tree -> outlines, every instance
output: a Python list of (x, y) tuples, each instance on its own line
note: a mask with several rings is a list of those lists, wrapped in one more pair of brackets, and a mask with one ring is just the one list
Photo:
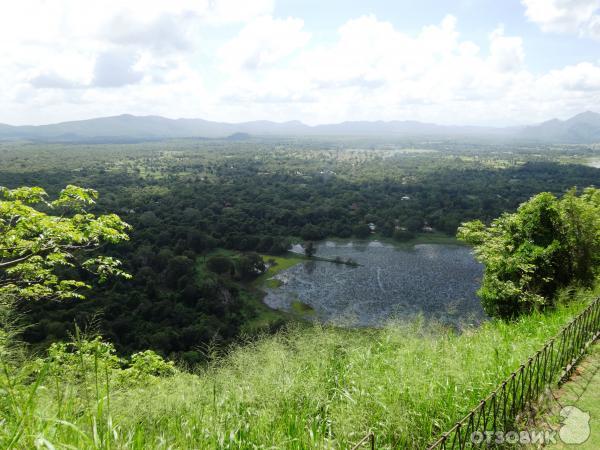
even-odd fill
[(193, 261), (185, 256), (176, 256), (170, 260), (167, 266), (165, 276), (167, 285), (172, 288), (177, 288), (178, 280), (184, 276), (189, 274), (193, 268)]
[(241, 280), (246, 280), (254, 278), (266, 271), (266, 267), (262, 257), (256, 253), (247, 253), (238, 257), (235, 265), (238, 276)]
[(322, 229), (310, 223), (303, 226), (300, 232), (300, 236), (305, 240), (317, 240), (322, 239), (325, 235)]
[(484, 308), (489, 315), (508, 318), (553, 304), (553, 298), (559, 289), (574, 284), (591, 284), (600, 265), (600, 190), (588, 187), (579, 197), (573, 189), (560, 199), (549, 193), (540, 193), (521, 205), (515, 213), (506, 213), (496, 219), (488, 227), (478, 220), (462, 224), (458, 232), (458, 238), (474, 245), (476, 258), (486, 266), (481, 288), (478, 292)]
[(121, 261), (109, 256), (89, 256), (91, 252), (106, 244), (114, 244), (127, 240), (130, 226), (114, 214), (94, 215), (88, 211), (94, 204), (99, 195), (95, 190), (69, 185), (59, 193), (57, 200), (49, 201), (47, 193), (40, 187), (23, 187), (15, 189), (0, 188), (0, 296), (16, 300), (82, 298), (81, 289), (91, 288), (88, 283), (75, 279), (78, 268), (96, 276), (100, 282), (105, 282), (110, 276), (131, 277), (121, 269)]
[(234, 267), (233, 263), (229, 257), (220, 255), (216, 255), (209, 258), (206, 263), (207, 267), (210, 271), (220, 275), (233, 273)]
[(309, 241), (304, 244), (304, 251), (306, 256), (310, 258), (311, 257), (315, 254), (316, 250), (316, 248), (313, 242), (311, 241)]

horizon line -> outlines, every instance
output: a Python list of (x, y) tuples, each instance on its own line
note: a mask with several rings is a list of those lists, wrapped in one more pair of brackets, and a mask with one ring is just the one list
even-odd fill
[[(34, 125), (30, 124), (16, 125), (0, 121), (0, 125), (15, 127), (39, 127), (57, 125), (76, 122), (124, 117), (147, 118), (159, 118), (173, 121), (188, 120), (201, 120), (207, 122), (234, 125), (259, 122), (267, 122), (275, 124), (279, 124), (298, 123), (307, 127), (313, 128), (321, 126), (334, 125), (338, 125), (346, 123), (385, 123), (387, 124), (395, 122), (408, 123), (412, 122), (414, 123), (444, 127), (462, 128), (482, 128), (505, 129), (533, 126), (556, 120), (563, 122), (570, 119), (559, 119), (555, 117), (539, 122), (530, 123), (518, 125), (508, 125), (504, 126), (498, 125), (449, 124), (442, 124), (434, 122), (411, 119), (399, 119), (383, 120), (379, 119), (351, 120), (346, 120), (338, 122), (328, 122), (311, 125), (297, 119), (293, 119), (284, 121), (277, 121), (269, 119), (258, 119), (235, 122), (222, 121), (206, 119), (198, 117), (179, 117), (175, 118), (156, 114), (146, 114), (142, 115), (127, 113), (96, 116), (87, 118), (67, 120), (56, 122), (51, 122)], [(586, 110), (569, 117), (571, 118), (588, 113), (595, 114), (600, 114), (590, 110)]]

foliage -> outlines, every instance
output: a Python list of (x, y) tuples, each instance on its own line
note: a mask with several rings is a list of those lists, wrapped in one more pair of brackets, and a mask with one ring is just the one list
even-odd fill
[[(53, 341), (66, 340), (75, 322), (82, 326), (100, 312), (99, 330), (113, 343), (121, 355), (151, 348), (164, 356), (194, 361), (203, 357), (196, 347), (216, 340), (223, 345), (236, 341), (248, 328), (268, 330), (276, 329), (287, 317), (262, 305), (258, 284), (240, 274), (236, 260), (242, 255), (257, 251), (267, 257), (284, 254), (292, 242), (332, 237), (353, 238), (353, 232), (364, 233), (365, 227), (355, 226), (372, 222), (376, 227), (374, 239), (392, 238), (396, 229), (418, 234), (426, 223), (438, 232), (416, 237), (434, 243), (444, 234), (455, 236), (457, 226), (463, 221), (479, 219), (487, 223), (507, 210), (512, 210), (537, 192), (548, 191), (560, 196), (572, 185), (587, 186), (598, 182), (600, 170), (580, 164), (586, 158), (597, 158), (599, 146), (520, 146), (514, 143), (457, 142), (361, 139), (259, 139), (247, 142), (208, 140), (181, 140), (127, 144), (57, 144), (0, 142), (0, 184), (13, 188), (33, 184), (44, 187), (53, 199), (67, 183), (91, 187), (102, 193), (94, 209), (99, 213), (115, 212), (133, 226), (130, 242), (103, 247), (101, 254), (119, 259), (134, 279), (97, 284), (86, 295), (90, 301), (30, 302), (21, 311), (27, 323), (23, 338), (41, 352)], [(205, 269), (204, 262), (217, 252), (226, 252), (234, 265), (234, 274), (219, 275)], [(82, 271), (80, 280), (89, 280)], [(411, 235), (397, 235), (404, 240)]]
[[(51, 344), (46, 357), (31, 361), (6, 349), (14, 335), (2, 334), (0, 385), (0, 448), (348, 448), (368, 430), (374, 430), (381, 448), (419, 448), (448, 426), (569, 320), (586, 299), (560, 306), (547, 314), (532, 313), (509, 323), (493, 320), (476, 330), (466, 329), (459, 333), (427, 323), (389, 324), (385, 328), (348, 330), (317, 326), (298, 326), (235, 348), (221, 358), (213, 357), (212, 346), (197, 352), (200, 344), (234, 340), (259, 314), (259, 295), (247, 280), (262, 271), (262, 258), (247, 252), (255, 251), (278, 253), (286, 249), (292, 237), (348, 236), (366, 231), (360, 225), (372, 222), (389, 238), (397, 228), (415, 232), (426, 223), (451, 233), (460, 220), (472, 218), (487, 220), (537, 192), (551, 189), (557, 194), (573, 184), (597, 179), (598, 170), (543, 161), (532, 155), (507, 160), (502, 148), (492, 156), (448, 153), (440, 146), (440, 155), (399, 154), (385, 150), (340, 151), (342, 144), (327, 147), (324, 153), (298, 142), (255, 149), (219, 147), (220, 143), (149, 143), (138, 147), (28, 147), (0, 152), (2, 182), (13, 187), (39, 180), (52, 193), (67, 181), (103, 189), (101, 211), (117, 211), (135, 225), (131, 245), (107, 246), (104, 257), (88, 263), (82, 248), (69, 249), (69, 239), (86, 233), (76, 226), (86, 223), (99, 232), (88, 249), (125, 240), (127, 227), (117, 218), (107, 223), (87, 211), (96, 192), (67, 188), (63, 200), (53, 205), (41, 189), (3, 191), (3, 205), (21, 203), (32, 217), (44, 217), (59, 230), (72, 219), (74, 228), (63, 230), (66, 258), (45, 258), (54, 251), (36, 254), (52, 272), (39, 273), (40, 279), (75, 280), (78, 274), (87, 285), (86, 268), (102, 279), (120, 269), (114, 263), (121, 258), (136, 277), (95, 288), (88, 303), (71, 301), (79, 286), (72, 286), (63, 302), (27, 302), (30, 325), (24, 334), (30, 341)], [(533, 208), (526, 213), (552, 231), (563, 220), (571, 224), (565, 231), (569, 257), (596, 258), (599, 252), (577, 245), (589, 233), (588, 222), (596, 216), (578, 196), (562, 208), (544, 196), (542, 215)], [(110, 340), (65, 335), (73, 321), (85, 321), (102, 309), (102, 326)], [(116, 348), (124, 353), (147, 348), (205, 364), (194, 373), (184, 373), (152, 351), (142, 351), (128, 358), (119, 357)], [(228, 270), (218, 274), (207, 269), (207, 260), (216, 254), (229, 259)], [(574, 262), (567, 270), (584, 280), (587, 267)], [(34, 240), (25, 227), (18, 239)], [(113, 242), (111, 228), (121, 229)], [(487, 229), (476, 225), (473, 236)], [(546, 255), (555, 256), (551, 241)]]
[(130, 364), (129, 373), (133, 375), (137, 379), (150, 376), (157, 376), (161, 377), (174, 375), (176, 371), (173, 361), (166, 361), (152, 350), (146, 350), (132, 355)]
[(61, 378), (65, 382), (74, 382), (83, 378), (92, 368), (102, 374), (107, 372), (118, 381), (122, 382), (131, 379), (138, 380), (153, 376), (169, 376), (174, 374), (176, 370), (173, 361), (166, 361), (161, 357), (151, 350), (134, 353), (128, 360), (118, 357), (113, 344), (105, 341), (99, 336), (88, 338), (77, 335), (71, 341), (53, 343), (48, 350), (48, 357), (37, 361), (38, 366), (48, 365), (50, 371)]
[(234, 262), (236, 275), (240, 280), (251, 280), (263, 274), (267, 270), (263, 258), (255, 252), (251, 252), (240, 255)]
[[(121, 264), (118, 259), (106, 256), (84, 257), (84, 252), (94, 250), (106, 243), (114, 244), (128, 239), (129, 225), (113, 214), (96, 216), (86, 211), (93, 205), (98, 196), (96, 191), (70, 185), (61, 191), (56, 200), (48, 201), (46, 192), (40, 187), (22, 187), (14, 189), (0, 188), (0, 296), (27, 300), (81, 298), (80, 289), (91, 287), (88, 283), (74, 279), (71, 275), (63, 276), (65, 270), (79, 267), (97, 276), (100, 282), (106, 281), (109, 276), (117, 275), (128, 279), (129, 275), (120, 268)], [(56, 212), (52, 216), (45, 211)]]
[(78, 335), (74, 339), (68, 342), (56, 342), (51, 344), (48, 350), (48, 358), (36, 361), (39, 367), (47, 366), (47, 369), (65, 383), (75, 383), (84, 379), (90, 370), (93, 369), (101, 374), (106, 373), (120, 367), (120, 359), (116, 356), (114, 347), (112, 344), (105, 342), (98, 336), (92, 339), (87, 339)]
[(234, 268), (233, 262), (226, 256), (218, 255), (210, 257), (207, 261), (207, 268), (213, 272), (220, 274), (230, 274), (233, 272)]
[[(369, 429), (376, 433), (378, 448), (422, 448), (436, 435), (447, 428), (559, 329), (586, 304), (587, 294), (579, 294), (578, 299), (547, 314), (533, 314), (512, 322), (490, 321), (478, 329), (468, 329), (458, 333), (427, 323), (391, 324), (381, 329), (345, 329), (317, 326), (289, 329), (235, 348), (193, 373), (158, 369), (166, 367), (153, 353), (144, 353), (116, 365), (112, 347), (96, 338), (59, 347), (32, 372), (26, 360), (20, 367), (10, 365), (0, 372), (0, 389), (8, 394), (0, 396), (3, 425), (0, 429), (0, 448), (116, 448), (139, 449), (200, 448), (351, 448)], [(147, 374), (139, 379), (131, 374), (133, 366)], [(65, 378), (62, 364), (76, 375)]]
[(560, 199), (549, 193), (540, 193), (521, 205), (515, 213), (505, 213), (487, 227), (479, 220), (466, 223), (457, 231), (459, 238), (474, 245), (476, 257), (486, 266), (481, 288), (478, 292), (485, 310), (489, 315), (507, 318), (551, 305), (558, 290), (574, 283), (591, 284), (600, 265), (600, 190), (587, 187), (579, 197), (574, 190), (570, 190)]
[(394, 231), (393, 236), (394, 239), (400, 242), (405, 242), (415, 238), (416, 234), (407, 230), (405, 230), (399, 229)]

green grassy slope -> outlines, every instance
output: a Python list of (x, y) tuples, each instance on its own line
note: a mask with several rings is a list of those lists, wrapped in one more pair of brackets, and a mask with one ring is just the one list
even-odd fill
[(137, 449), (196, 448), (347, 448), (371, 429), (376, 433), (378, 448), (416, 448), (422, 446), (453, 423), (568, 321), (586, 303), (583, 299), (544, 315), (535, 314), (510, 324), (492, 321), (477, 329), (458, 334), (421, 322), (402, 325), (392, 324), (382, 329), (339, 329), (317, 326), (292, 328), (237, 348), (195, 373), (182, 373), (135, 387), (112, 389), (108, 397), (103, 386), (94, 384), (93, 373), (81, 378), (80, 383), (90, 383), (91, 403), (70, 387), (49, 375), (33, 396), (22, 394), (24, 415), (9, 415), (7, 426), (0, 430), (0, 446), (4, 447), (16, 429), (21, 431), (14, 448), (33, 448), (42, 437), (57, 448), (133, 448)]

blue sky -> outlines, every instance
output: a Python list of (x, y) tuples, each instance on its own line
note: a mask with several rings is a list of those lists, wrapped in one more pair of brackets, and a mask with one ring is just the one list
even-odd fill
[(311, 124), (352, 120), (417, 120), (447, 124), (511, 125), (537, 122), (555, 117), (564, 118), (600, 105), (600, 0), (457, 0), (453, 1), (261, 0), (103, 0), (23, 0), (0, 5), (0, 123), (36, 124), (125, 113), (163, 115), (169, 117), (196, 117), (229, 122), (264, 119), (280, 121), (297, 119)]
[(348, 20), (363, 15), (373, 14), (379, 18), (390, 22), (400, 30), (410, 33), (418, 33), (422, 27), (441, 21), (448, 13), (457, 17), (461, 36), (475, 42), (485, 42), (491, 30), (500, 24), (504, 25), (507, 34), (522, 36), (528, 66), (535, 72), (541, 72), (584, 61), (600, 59), (600, 41), (590, 38), (580, 38), (576, 34), (560, 33), (545, 33), (525, 16), (525, 7), (519, 0), (415, 0), (373, 0), (369, 1), (349, 0), (291, 0), (275, 3), (275, 15), (281, 17), (303, 17), (306, 28), (311, 30), (317, 39), (328, 40), (335, 39), (337, 27)]

